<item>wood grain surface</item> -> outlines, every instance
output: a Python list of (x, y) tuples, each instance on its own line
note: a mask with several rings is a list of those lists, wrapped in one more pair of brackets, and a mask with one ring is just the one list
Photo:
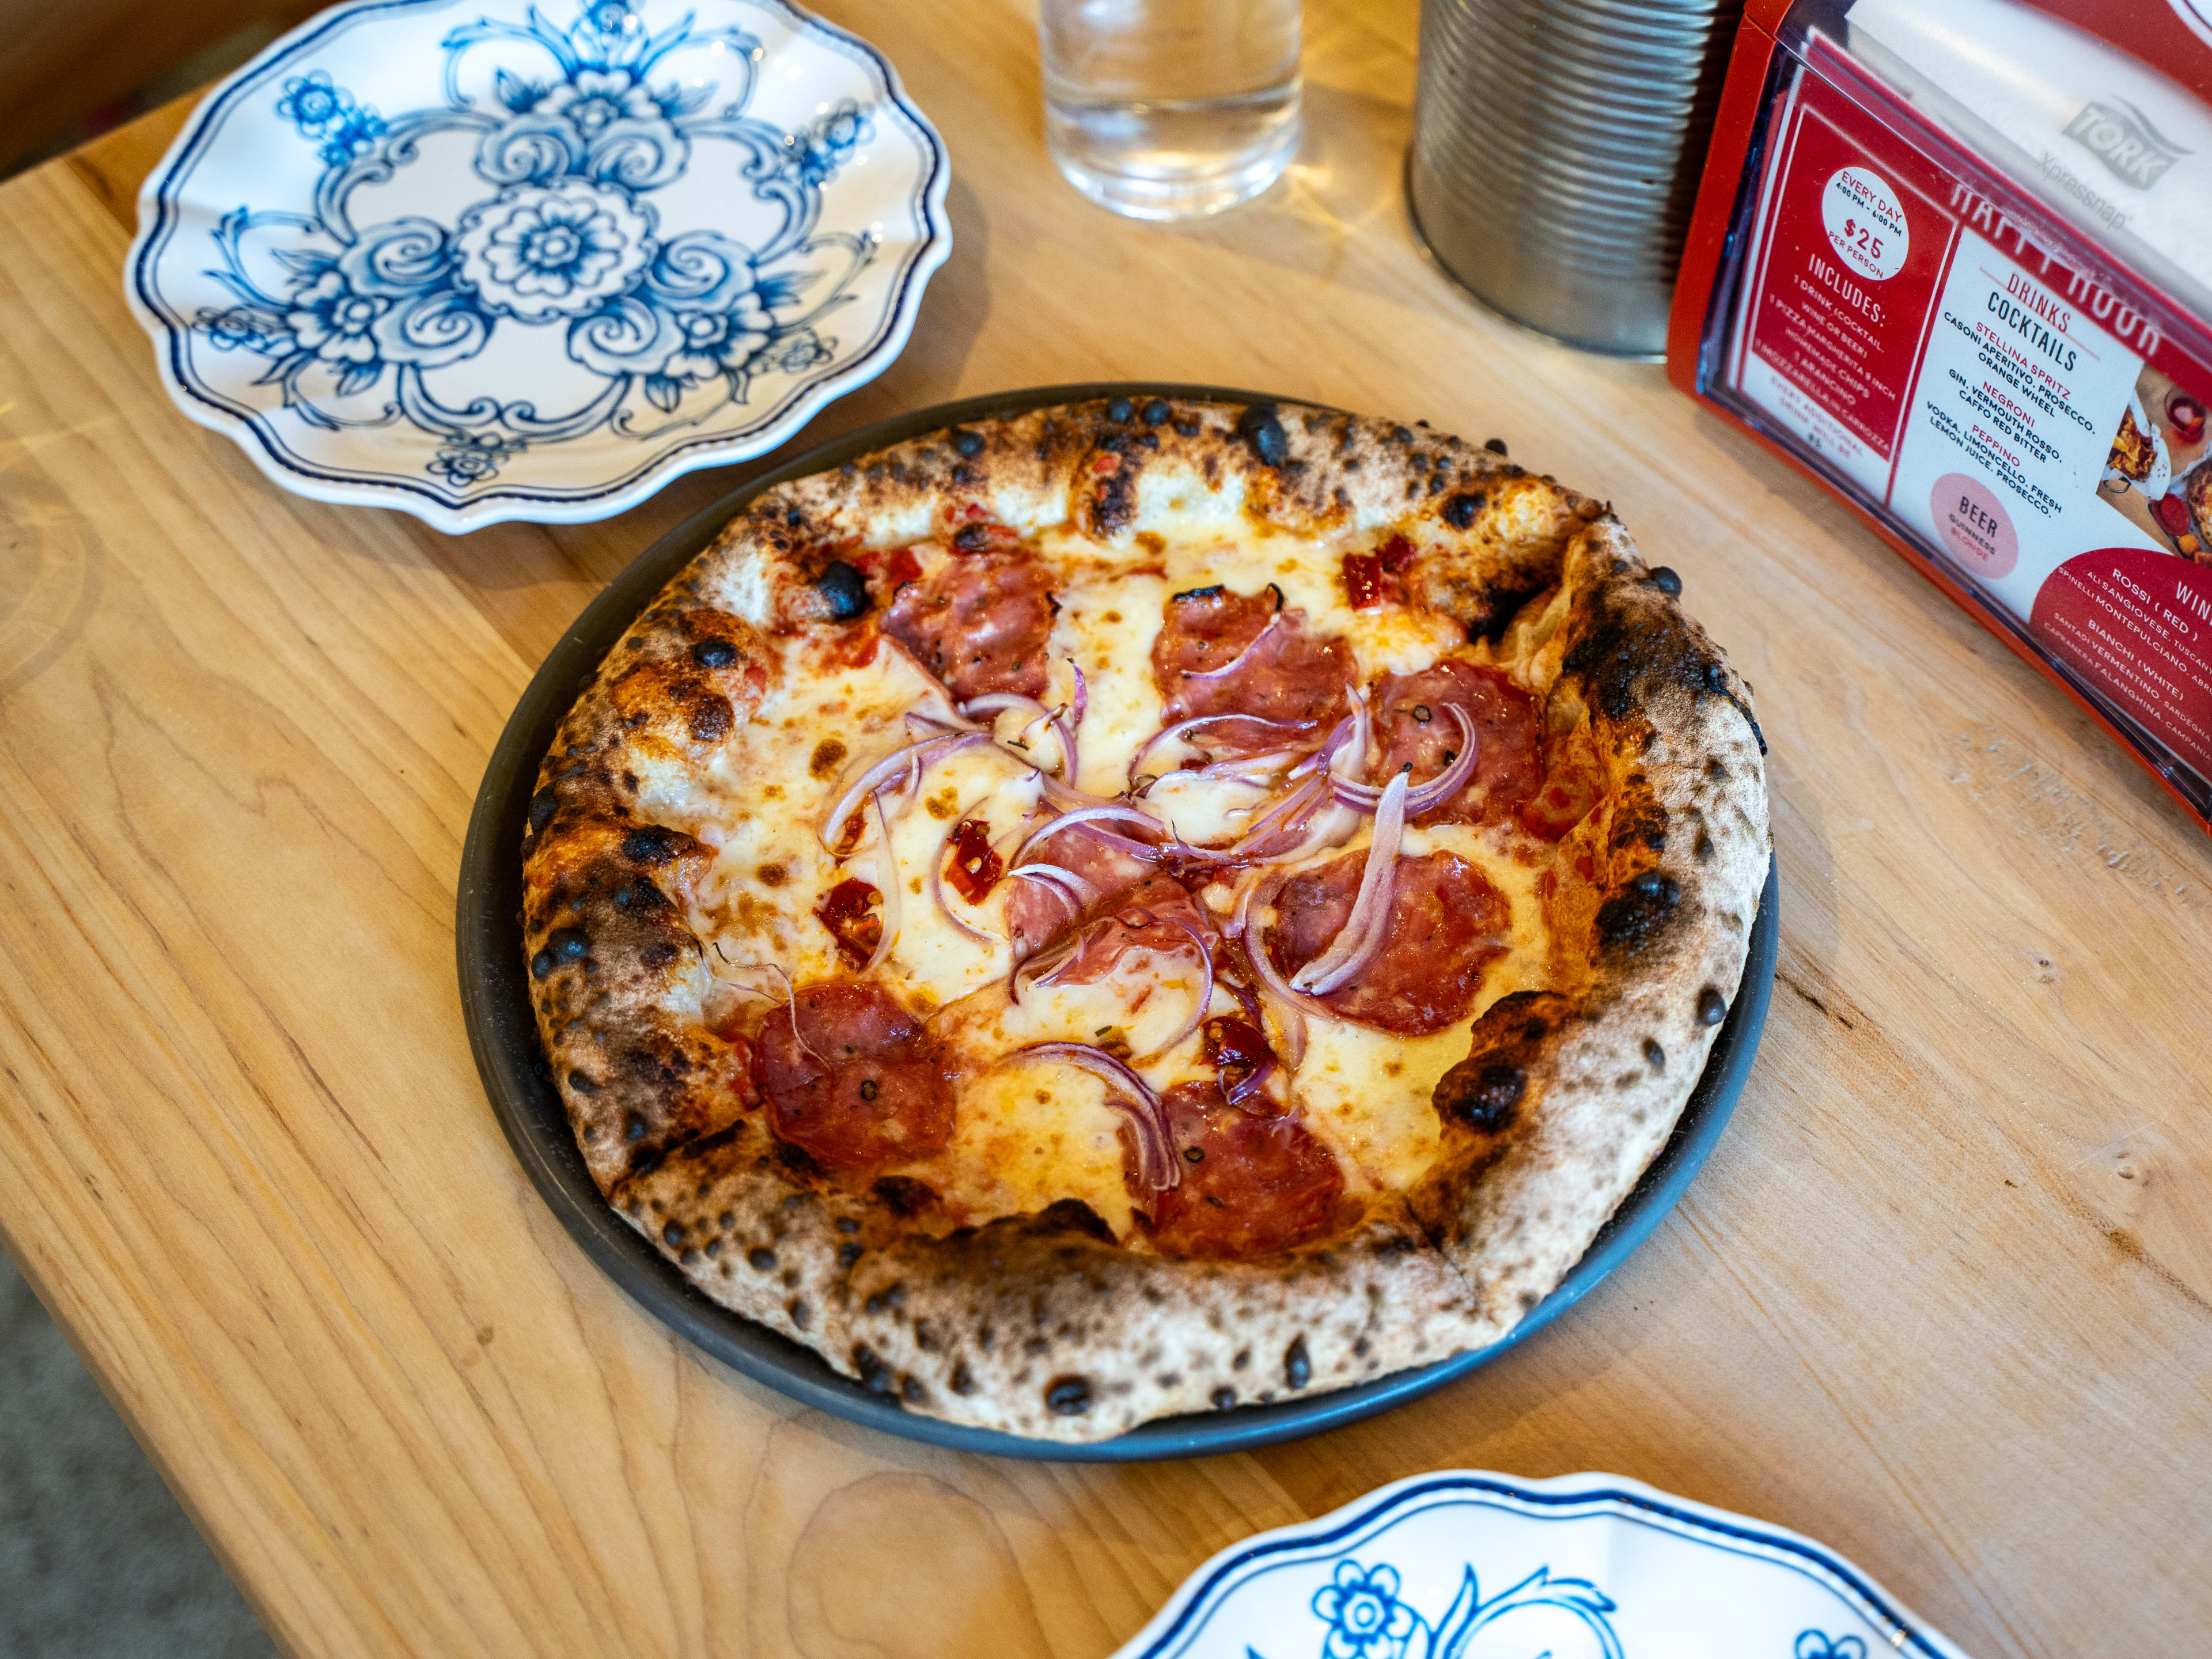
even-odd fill
[(1091, 210), (1056, 179), (1043, 152), (1030, 14), (999, 0), (838, 0), (830, 15), (882, 45), (951, 144), (955, 247), (896, 367), (816, 421), (808, 439), (940, 398), (1029, 384), (1136, 376), (1243, 384), (1510, 441), (1515, 458), (1611, 501), (1752, 680), (1771, 744), (1784, 944), (1766, 1044), (1729, 1135), (1673, 1218), (1600, 1291), (1538, 1339), (1435, 1397), (1358, 1426), (1259, 1454), (1138, 1468), (1005, 1463), (934, 1451), (811, 1415), (703, 1359), (625, 1301), (559, 1231), (509, 1154), (475, 1079), (452, 977), (453, 884), (468, 809), (495, 736), (542, 653), (610, 574), (744, 471), (696, 474), (612, 522), (442, 537), (397, 514), (319, 506), (267, 485), (236, 447), (172, 409), (118, 282), (137, 189), (181, 111), (0, 186), (0, 1215), (5, 1241), (284, 1646), (301, 1654), (1105, 1655), (1209, 1552), (1419, 1470), (1613, 1471), (1804, 1531), (1849, 1554), (1977, 1656), (2183, 1654), (2212, 1648), (2212, 848), (2087, 720), (1818, 492), (1638, 368), (1554, 349), (1479, 313), (1415, 249), (1398, 192), (1417, 21), (1411, 0), (1309, 6), (1308, 143), (1291, 176), (1256, 207), (1192, 228), (1145, 228)]

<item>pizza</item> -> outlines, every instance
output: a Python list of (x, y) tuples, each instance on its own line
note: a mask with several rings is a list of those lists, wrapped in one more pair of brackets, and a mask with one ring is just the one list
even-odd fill
[(527, 811), (524, 926), (538, 1030), (586, 1164), (609, 1201), (708, 1296), (919, 1413), (1035, 1437), (1091, 1441), (1148, 1420), (1346, 1386), (1497, 1340), (1559, 1283), (1668, 1138), (1739, 986), (1771, 851), (1762, 753), (1746, 685), (1607, 507), (1510, 463), (1504, 447), (1316, 408), (1115, 397), (947, 429), (761, 493), (629, 628), (564, 718)]

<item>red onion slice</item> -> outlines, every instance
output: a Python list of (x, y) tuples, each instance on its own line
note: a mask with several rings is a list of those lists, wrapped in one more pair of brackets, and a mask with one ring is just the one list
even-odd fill
[(1310, 731), (1316, 721), (1282, 721), (1237, 712), (1224, 712), (1192, 717), (1167, 726), (1146, 738), (1132, 757), (1126, 774), (1132, 784), (1140, 774), (1141, 763), (1158, 744), (1173, 740), (1185, 740), (1187, 733), (1203, 726), (1233, 720), (1284, 732)]
[(1054, 1060), (1086, 1070), (1133, 1096), (1133, 1100), (1120, 1097), (1109, 1088), (1107, 1103), (1123, 1111), (1131, 1121), (1138, 1149), (1139, 1179), (1152, 1191), (1168, 1191), (1179, 1184), (1180, 1173), (1173, 1152), (1171, 1127), (1164, 1103), (1150, 1085), (1125, 1062), (1094, 1045), (1068, 1042), (1047, 1042), (1017, 1049), (1009, 1058)]
[(1183, 917), (1170, 916), (1164, 920), (1188, 935), (1198, 956), (1203, 976), (1191, 1012), (1182, 1026), (1144, 1058), (1149, 1061), (1164, 1055), (1188, 1037), (1204, 1020), (1210, 1007), (1216, 981), (1216, 971), (1212, 955), (1200, 928)]
[(1286, 875), (1278, 874), (1253, 881), (1240, 897), (1232, 926), (1242, 942), (1264, 997), (1277, 1008), (1285, 1038), (1286, 1061), (1294, 1070), (1303, 1057), (1305, 1044), (1304, 1014), (1310, 1013), (1321, 1018), (1334, 1018), (1330, 1010), (1294, 989), (1285, 981), (1273, 963), (1267, 942), (1251, 922), (1251, 913), (1255, 908), (1271, 905)]
[(1050, 711), (1039, 699), (1018, 693), (1002, 692), (981, 695), (958, 705), (959, 714), (970, 720), (994, 720), (999, 714), (1006, 712), (1019, 712), (1029, 715), (1033, 720), (1044, 719)]
[(1282, 621), (1285, 612), (1279, 606), (1259, 633), (1238, 653), (1227, 662), (1208, 671), (1186, 672), (1184, 678), (1188, 680), (1208, 681), (1218, 680), (1237, 671), (1251, 659), (1274, 632)]
[(1079, 728), (1085, 720), (1088, 705), (1087, 680), (1079, 665), (1072, 658), (1067, 659), (1073, 678), (1073, 690), (1070, 722), (1073, 727)]
[(1328, 787), (1321, 778), (1310, 778), (1279, 800), (1248, 829), (1246, 834), (1227, 850), (1235, 856), (1261, 856), (1280, 848), (1275, 843), (1279, 836), (1295, 834), (1304, 827), (1304, 818), (1328, 796)]
[(1073, 901), (1079, 914), (1099, 903), (1103, 896), (1093, 884), (1076, 872), (1056, 866), (1042, 863), (1024, 865), (1007, 872), (1008, 878), (1036, 880), (1051, 887)]
[(938, 733), (904, 745), (869, 767), (838, 801), (817, 832), (823, 846), (834, 854), (845, 823), (878, 792), (910, 770), (918, 781), (920, 767), (988, 740), (982, 732)]
[(878, 944), (862, 970), (863, 975), (875, 969), (890, 953), (902, 921), (902, 890), (898, 859), (892, 841), (887, 812), (879, 793), (872, 800), (879, 830), (883, 862), (881, 891), (883, 902), (882, 929)]
[(1370, 962), (1388, 935), (1396, 862), (1402, 839), (1409, 786), (1407, 773), (1400, 772), (1384, 787), (1376, 811), (1375, 828), (1352, 913), (1328, 949), (1291, 976), (1291, 987), (1322, 997), (1346, 984)]
[[(1460, 729), (1461, 746), (1449, 764), (1432, 780), (1409, 791), (1406, 805), (1407, 817), (1415, 817), (1453, 798), (1474, 775), (1477, 762), (1480, 738), (1474, 721), (1462, 706), (1455, 703), (1442, 705)], [(1332, 793), (1339, 803), (1357, 811), (1372, 812), (1377, 809), (1382, 791), (1376, 787), (1338, 778), (1332, 781)]]
[[(1036, 845), (1065, 830), (1109, 823), (1132, 823), (1157, 833), (1160, 827), (1157, 821), (1133, 807), (1121, 803), (1111, 803), (1079, 808), (1056, 817), (1030, 834), (1021, 844), (1013, 857), (1018, 860)], [(1158, 848), (1110, 834), (1097, 836), (1117, 848), (1134, 851), (1142, 855), (1158, 857)], [(1087, 832), (1098, 835), (1094, 828)]]

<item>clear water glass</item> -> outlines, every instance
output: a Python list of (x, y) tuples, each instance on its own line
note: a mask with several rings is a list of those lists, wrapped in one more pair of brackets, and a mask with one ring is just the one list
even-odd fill
[(1301, 0), (1041, 0), (1040, 25), (1047, 138), (1054, 160), (1066, 179), (1093, 202), (1142, 220), (1178, 219), (1215, 212), (1261, 193), (1279, 177), (1297, 152), (1300, 136)]

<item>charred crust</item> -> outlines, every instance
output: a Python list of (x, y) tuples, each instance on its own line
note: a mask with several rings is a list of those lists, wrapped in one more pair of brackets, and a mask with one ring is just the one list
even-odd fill
[(1281, 422), (1276, 404), (1257, 404), (1246, 407), (1237, 419), (1236, 431), (1262, 465), (1279, 469), (1289, 458), (1289, 441)]
[(872, 603), (865, 574), (855, 566), (841, 559), (830, 562), (821, 572), (812, 585), (827, 608), (829, 620), (842, 623), (855, 620), (868, 612)]
[(1091, 1206), (1081, 1200), (1070, 1198), (1056, 1200), (1038, 1214), (1040, 1221), (1085, 1236), (1100, 1243), (1110, 1245), (1116, 1242), (1113, 1231)]
[(1044, 1397), (1047, 1408), (1056, 1415), (1065, 1417), (1079, 1416), (1089, 1413), (1092, 1403), (1092, 1390), (1090, 1378), (1079, 1375), (1064, 1375), (1054, 1378), (1045, 1386)]
[(1673, 923), (1681, 892), (1675, 878), (1653, 870), (1637, 876), (1598, 907), (1595, 918), (1597, 939), (1604, 949), (1628, 957), (1638, 957), (1667, 935)]
[(872, 1195), (891, 1213), (904, 1220), (925, 1214), (938, 1204), (938, 1194), (923, 1181), (906, 1176), (886, 1176), (877, 1181), (871, 1188)]

